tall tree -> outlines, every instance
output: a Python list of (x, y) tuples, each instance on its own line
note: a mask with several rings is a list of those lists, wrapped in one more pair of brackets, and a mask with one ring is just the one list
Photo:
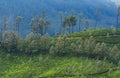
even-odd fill
[(16, 18), (15, 24), (14, 24), (17, 32), (19, 33), (19, 32), (20, 28), (19, 30), (20, 26), (19, 28), (22, 18), (23, 17), (19, 16)]
[(39, 28), (40, 30), (42, 35), (46, 34), (47, 32), (48, 27), (51, 23), (51, 21), (47, 19), (45, 19), (46, 15), (45, 11), (42, 11), (40, 20), (39, 21)]
[(65, 22), (63, 20), (62, 25), (62, 34), (65, 34), (66, 26)]
[(71, 11), (72, 15), (73, 17), (75, 13), (75, 11), (74, 10)]
[(42, 11), (41, 13), (41, 17), (43, 20), (46, 16), (46, 15), (45, 11)]
[(74, 31), (74, 26), (76, 25), (76, 21), (77, 21), (75, 16), (66, 16), (63, 22), (63, 27), (67, 29), (68, 33), (71, 33), (71, 30), (70, 30), (72, 27), (72, 34)]
[(44, 18), (40, 18), (39, 23), (39, 29), (42, 36), (44, 34), (44, 30), (45, 22)]
[(85, 30), (87, 30), (90, 24), (89, 20), (87, 19), (85, 22)]
[(81, 25), (83, 17), (83, 14), (81, 12), (79, 15), (79, 22), (78, 20), (79, 24), (79, 33), (81, 30)]
[(48, 29), (48, 27), (51, 23), (50, 20), (46, 20), (45, 23), (44, 30), (44, 34), (46, 34)]
[(63, 13), (61, 12), (59, 12), (60, 20), (60, 34), (62, 34), (62, 27), (63, 29), (62, 25), (63, 26), (62, 22), (63, 24)]
[(2, 42), (3, 37), (3, 33), (2, 26), (0, 23), (0, 42)]
[(2, 38), (3, 34), (2, 35), (2, 30), (0, 28), (0, 42), (2, 42)]
[(76, 24), (76, 20), (77, 22), (75, 15), (75, 11), (73, 10), (71, 11), (72, 15), (69, 17), (72, 30), (72, 34), (74, 31), (74, 27)]
[(95, 30), (97, 28), (99, 16), (100, 16), (100, 8), (97, 8), (95, 18), (96, 16), (95, 23)]
[(70, 19), (70, 24), (72, 28), (72, 34), (74, 31), (74, 26), (76, 25), (76, 21), (77, 21), (75, 16), (70, 16), (69, 21)]
[(32, 18), (30, 23), (32, 30), (33, 33), (38, 33), (38, 25), (35, 24), (35, 20), (36, 19)]
[(41, 15), (41, 17), (37, 16), (31, 20), (30, 24), (32, 28), (32, 31), (36, 33), (41, 33), (39, 34), (43, 35), (47, 33), (48, 25), (52, 24), (51, 23), (51, 21), (47, 19), (45, 19), (45, 12), (42, 12)]
[(120, 10), (120, 6), (118, 6), (117, 12), (116, 23), (116, 28), (118, 26), (119, 22)]
[(71, 26), (69, 16), (66, 16), (64, 19), (63, 24), (64, 30), (65, 28), (68, 32), (69, 34), (70, 32), (70, 28)]
[(3, 18), (4, 22), (4, 32), (8, 30), (8, 21), (6, 17)]

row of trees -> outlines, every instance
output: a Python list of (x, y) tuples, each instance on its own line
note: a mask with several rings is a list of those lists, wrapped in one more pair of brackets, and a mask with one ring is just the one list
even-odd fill
[[(51, 24), (50, 20), (46, 19), (46, 16), (44, 11), (43, 13), (42, 11), (41, 16), (37, 16), (31, 20), (30, 24), (32, 29), (30, 34), (25, 37), (27, 38), (23, 39), (22, 40), (19, 34), (20, 30), (20, 24), (22, 20), (22, 17), (20, 16), (17, 17), (14, 24), (14, 31), (10, 31), (8, 28), (8, 22), (6, 18), (4, 18), (4, 24), (3, 28), (0, 28), (0, 48), (8, 52), (15, 52), (31, 54), (41, 53), (45, 54), (48, 53), (52, 55), (62, 56), (65, 55), (83, 55), (91, 57), (103, 58), (107, 57), (107, 58), (111, 57), (113, 61), (114, 60), (120, 60), (119, 54), (120, 55), (119, 49), (115, 46), (111, 49), (107, 47), (105, 43), (96, 43), (92, 36), (88, 39), (83, 40), (83, 39), (73, 42), (72, 40), (65, 35), (60, 36), (54, 39), (53, 39), (47, 34), (47, 30), (50, 24)], [(75, 27), (77, 23), (77, 19), (73, 12), (72, 11), (72, 15), (63, 17), (63, 15), (62, 13), (60, 14), (61, 18), (61, 26), (60, 30), (61, 34), (65, 34), (67, 30), (67, 33), (73, 33), (74, 31), (74, 27)], [(83, 14), (80, 14), (79, 17), (79, 31), (81, 31), (81, 27), (83, 19)], [(95, 29), (97, 27), (99, 12), (99, 8), (96, 15), (97, 16), (95, 25)], [(86, 20), (85, 23), (85, 30), (88, 29), (89, 24), (90, 24), (88, 20)], [(119, 15), (120, 13), (118, 9), (117, 21), (118, 21)], [(114, 55), (114, 56), (111, 55), (115, 54)], [(115, 52), (117, 53), (114, 53)]]
[(97, 58), (99, 59), (106, 58), (111, 60), (115, 62), (115, 63), (119, 61), (117, 60), (120, 60), (120, 51), (118, 47), (116, 46), (115, 46), (111, 48), (107, 47), (108, 46), (104, 43), (96, 43), (95, 39), (91, 36), (90, 38), (74, 40), (69, 37), (66, 36), (68, 35), (62, 35), (55, 38), (51, 38), (48, 34), (42, 35), (41, 35), (37, 33), (32, 32), (28, 35), (27, 36), (25, 39), (21, 39), (18, 34), (19, 33), (11, 32), (4, 32), (3, 36), (4, 38), (5, 39), (0, 42), (0, 48), (4, 50), (5, 50), (5, 52), (23, 53), (24, 55), (24, 53), (28, 55), (39, 54), (39, 53), (44, 54), (50, 54), (56, 56), (64, 56), (68, 55), (75, 56), (85, 56), (93, 58)]
[[(60, 32), (58, 33), (62, 34), (69, 33), (73, 33), (74, 31), (74, 29), (77, 24), (77, 18), (74, 14), (74, 11), (72, 11), (72, 15), (68, 16), (64, 16), (64, 15), (61, 11), (59, 14), (61, 19), (60, 28)], [(79, 33), (82, 29), (81, 25), (82, 25), (84, 15), (81, 13), (80, 13), (78, 17), (79, 17), (78, 20), (79, 23), (78, 24), (79, 30), (78, 28)], [(89, 19), (85, 20), (85, 30), (89, 28), (88, 27), (90, 24), (89, 20), (87, 20)]]
[(50, 48), (49, 53), (56, 56), (56, 55), (59, 56), (71, 55), (74, 56), (72, 55), (79, 56), (86, 56), (92, 58), (103, 59), (107, 59), (112, 62), (117, 63), (120, 61), (120, 50), (116, 45), (111, 48), (110, 48), (105, 44), (107, 43), (102, 42), (104, 43), (97, 43), (95, 39), (91, 36), (90, 38), (83, 40), (85, 39), (81, 39), (80, 41), (80, 39), (74, 42), (66, 36), (65, 35), (63, 36), (59, 36), (54, 42)]
[[(71, 12), (71, 15), (67, 16), (63, 14), (65, 13), (61, 12), (59, 13), (60, 19), (60, 23), (59, 34), (73, 33), (74, 31), (76, 26), (79, 27), (77, 28), (79, 32), (83, 30), (86, 30), (89, 29), (90, 23), (90, 22), (85, 16), (83, 13), (78, 14), (78, 16), (75, 15), (75, 11), (73, 9)], [(43, 11), (40, 16), (37, 16), (31, 19), (30, 24), (31, 28), (31, 32), (40, 34), (42, 35), (46, 34), (49, 27), (51, 23), (51, 20), (50, 20), (46, 18), (46, 13)], [(15, 21), (13, 25), (13, 29), (16, 33), (17, 31), (19, 35), (20, 33), (20, 26), (22, 19), (22, 17), (20, 16), (18, 16)], [(5, 16), (2, 23), (4, 24), (0, 26), (0, 32), (2, 32), (2, 33), (6, 31), (9, 31), (9, 27), (8, 27), (9, 25), (8, 21), (6, 17)], [(96, 29), (98, 26), (98, 21), (99, 23), (101, 9), (99, 8), (97, 8), (95, 17), (95, 21), (94, 28)], [(120, 7), (119, 5), (117, 12), (116, 18), (116, 22), (114, 26), (118, 27), (119, 23), (120, 11)], [(83, 29), (83, 25), (84, 25), (84, 29)]]
[(46, 17), (45, 12), (42, 12), (41, 15), (41, 17), (37, 16), (34, 18), (33, 17), (30, 23), (32, 30), (33, 33), (38, 33), (42, 35), (43, 35), (47, 33), (47, 30), (50, 24), (51, 24), (50, 20), (45, 18)]
[[(85, 30), (89, 29), (90, 23), (90, 22), (85, 16), (83, 13), (81, 13), (76, 17), (74, 13), (75, 11), (70, 12), (73, 13), (69, 16), (64, 16), (64, 13), (62, 12), (59, 13), (61, 23), (60, 21), (60, 32), (59, 33), (61, 34), (65, 34), (65, 30), (67, 33), (73, 33), (74, 32), (74, 28), (77, 24), (78, 27), (78, 30), (79, 32), (83, 30), (82, 26), (83, 27), (82, 25), (84, 24), (84, 30)], [(95, 30), (98, 26), (98, 23), (101, 15), (100, 11), (101, 13), (101, 9), (99, 8), (97, 8), (95, 16), (95, 21), (94, 28)], [(120, 26), (119, 25), (120, 10), (120, 6), (118, 6), (116, 17), (116, 23), (113, 25), (116, 27)], [(77, 23), (78, 20), (78, 25)]]
[[(31, 28), (31, 32), (43, 35), (47, 33), (48, 28), (51, 23), (52, 22), (48, 19), (46, 19), (46, 16), (44, 11), (43, 11), (40, 16), (37, 16), (31, 19), (30, 24)], [(9, 25), (9, 22), (7, 17), (4, 17), (1, 23), (0, 24), (0, 31), (1, 35), (2, 35), (6, 32), (13, 32), (18, 33), (19, 36), (20, 34), (20, 26), (22, 21), (22, 17), (20, 16), (19, 16), (15, 19), (15, 22), (11, 25)], [(1, 38), (1, 39), (5, 40), (3, 39), (5, 38), (2, 38), (3, 37), (5, 36), (1, 36)]]
[[(22, 18), (21, 16), (18, 16), (15, 21), (13, 25), (13, 31), (11, 31), (9, 30), (9, 26), (8, 21), (6, 17), (4, 17), (3, 23), (4, 24), (0, 26), (0, 43), (5, 42), (10, 39), (14, 40), (15, 42), (19, 36), (19, 34), (20, 28), (19, 30), (20, 26), (20, 25)], [(1, 27), (2, 26), (4, 27)]]

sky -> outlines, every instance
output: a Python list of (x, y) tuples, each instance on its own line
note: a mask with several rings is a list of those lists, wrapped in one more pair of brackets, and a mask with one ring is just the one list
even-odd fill
[(120, 0), (110, 0), (116, 3), (118, 5), (120, 5)]

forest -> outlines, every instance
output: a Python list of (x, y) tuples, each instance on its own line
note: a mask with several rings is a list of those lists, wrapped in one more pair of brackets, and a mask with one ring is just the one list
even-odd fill
[[(0, 78), (119, 78), (120, 76), (120, 31), (119, 27), (120, 25), (119, 21), (120, 15), (120, 6), (118, 6), (116, 11), (115, 20), (111, 26), (112, 27), (106, 28), (100, 28), (100, 20), (102, 8), (97, 8), (95, 12), (95, 16), (94, 23), (92, 22), (93, 27), (92, 25), (91, 27), (91, 20), (87, 18), (85, 14), (81, 12), (77, 15), (76, 16), (75, 10), (71, 10), (67, 16), (63, 11), (59, 11), (59, 26), (56, 26), (57, 31), (52, 36), (49, 32), (50, 27), (54, 21), (47, 17), (48, 16), (46, 12), (47, 11), (41, 11), (40, 14), (35, 16), (29, 20), (30, 32), (24, 38), (21, 32), (22, 32), (21, 28), (22, 22), (24, 18), (21, 16), (17, 16), (14, 22), (12, 22), (12, 27), (7, 16), (3, 17), (0, 27)], [(53, 30), (50, 31), (54, 31), (54, 28)]]

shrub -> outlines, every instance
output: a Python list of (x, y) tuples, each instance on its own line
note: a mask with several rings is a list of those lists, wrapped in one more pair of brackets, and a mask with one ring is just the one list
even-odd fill
[(73, 53), (77, 55), (78, 57), (82, 52), (83, 54), (83, 48), (81, 47), (83, 47), (79, 39), (78, 41), (75, 42), (77, 43), (72, 43), (71, 46)]
[(17, 44), (17, 50), (20, 52), (25, 52), (25, 50), (29, 44), (28, 41), (24, 40), (19, 40)]
[(105, 58), (106, 57), (108, 53), (108, 49), (105, 43), (100, 43), (102, 44), (98, 43), (97, 43), (95, 47), (94, 52), (99, 58), (103, 58), (104, 57)]
[(39, 45), (39, 51), (46, 54), (47, 53), (48, 53), (50, 48), (51, 42), (49, 34), (47, 34), (43, 35), (40, 39), (39, 41), (38, 39), (38, 45), (39, 43), (38, 47)]
[(28, 34), (25, 39), (26, 40), (28, 41), (37, 40), (41, 38), (41, 35), (38, 33), (37, 33), (32, 32)]
[(16, 52), (17, 48), (17, 42), (18, 42), (20, 38), (19, 39), (18, 33), (13, 32), (9, 32), (7, 30), (4, 34), (4, 39), (2, 43), (4, 44), (2, 45), (4, 48), (4, 50), (7, 50), (9, 52)]
[(27, 48), (26, 49), (26, 53), (31, 54), (39, 52), (38, 51), (38, 42), (36, 40), (32, 40), (29, 44)]
[[(50, 47), (50, 39), (48, 34), (42, 36), (40, 37), (39, 35), (39, 39), (37, 36), (38, 39), (32, 38), (30, 35), (27, 39), (26, 37), (26, 42), (28, 46), (27, 46), (25, 50), (27, 54), (28, 52), (28, 54), (31, 53), (29, 54), (36, 53), (44, 53), (44, 54), (48, 52)], [(34, 37), (35, 37), (35, 36), (34, 35)], [(30, 38), (29, 39), (29, 37), (30, 37)]]
[(50, 54), (54, 55), (63, 56), (67, 54), (67, 50), (68, 50), (66, 47), (66, 38), (67, 40), (66, 36), (61, 37), (60, 35), (55, 42), (56, 43), (52, 45), (50, 49)]
[(89, 39), (85, 39), (83, 46), (84, 46), (84, 51), (89, 54), (92, 54), (95, 47), (96, 41), (95, 43), (95, 39), (91, 36)]
[(109, 55), (111, 59), (115, 62), (119, 62), (120, 58), (120, 51), (116, 45), (112, 48), (111, 49)]

